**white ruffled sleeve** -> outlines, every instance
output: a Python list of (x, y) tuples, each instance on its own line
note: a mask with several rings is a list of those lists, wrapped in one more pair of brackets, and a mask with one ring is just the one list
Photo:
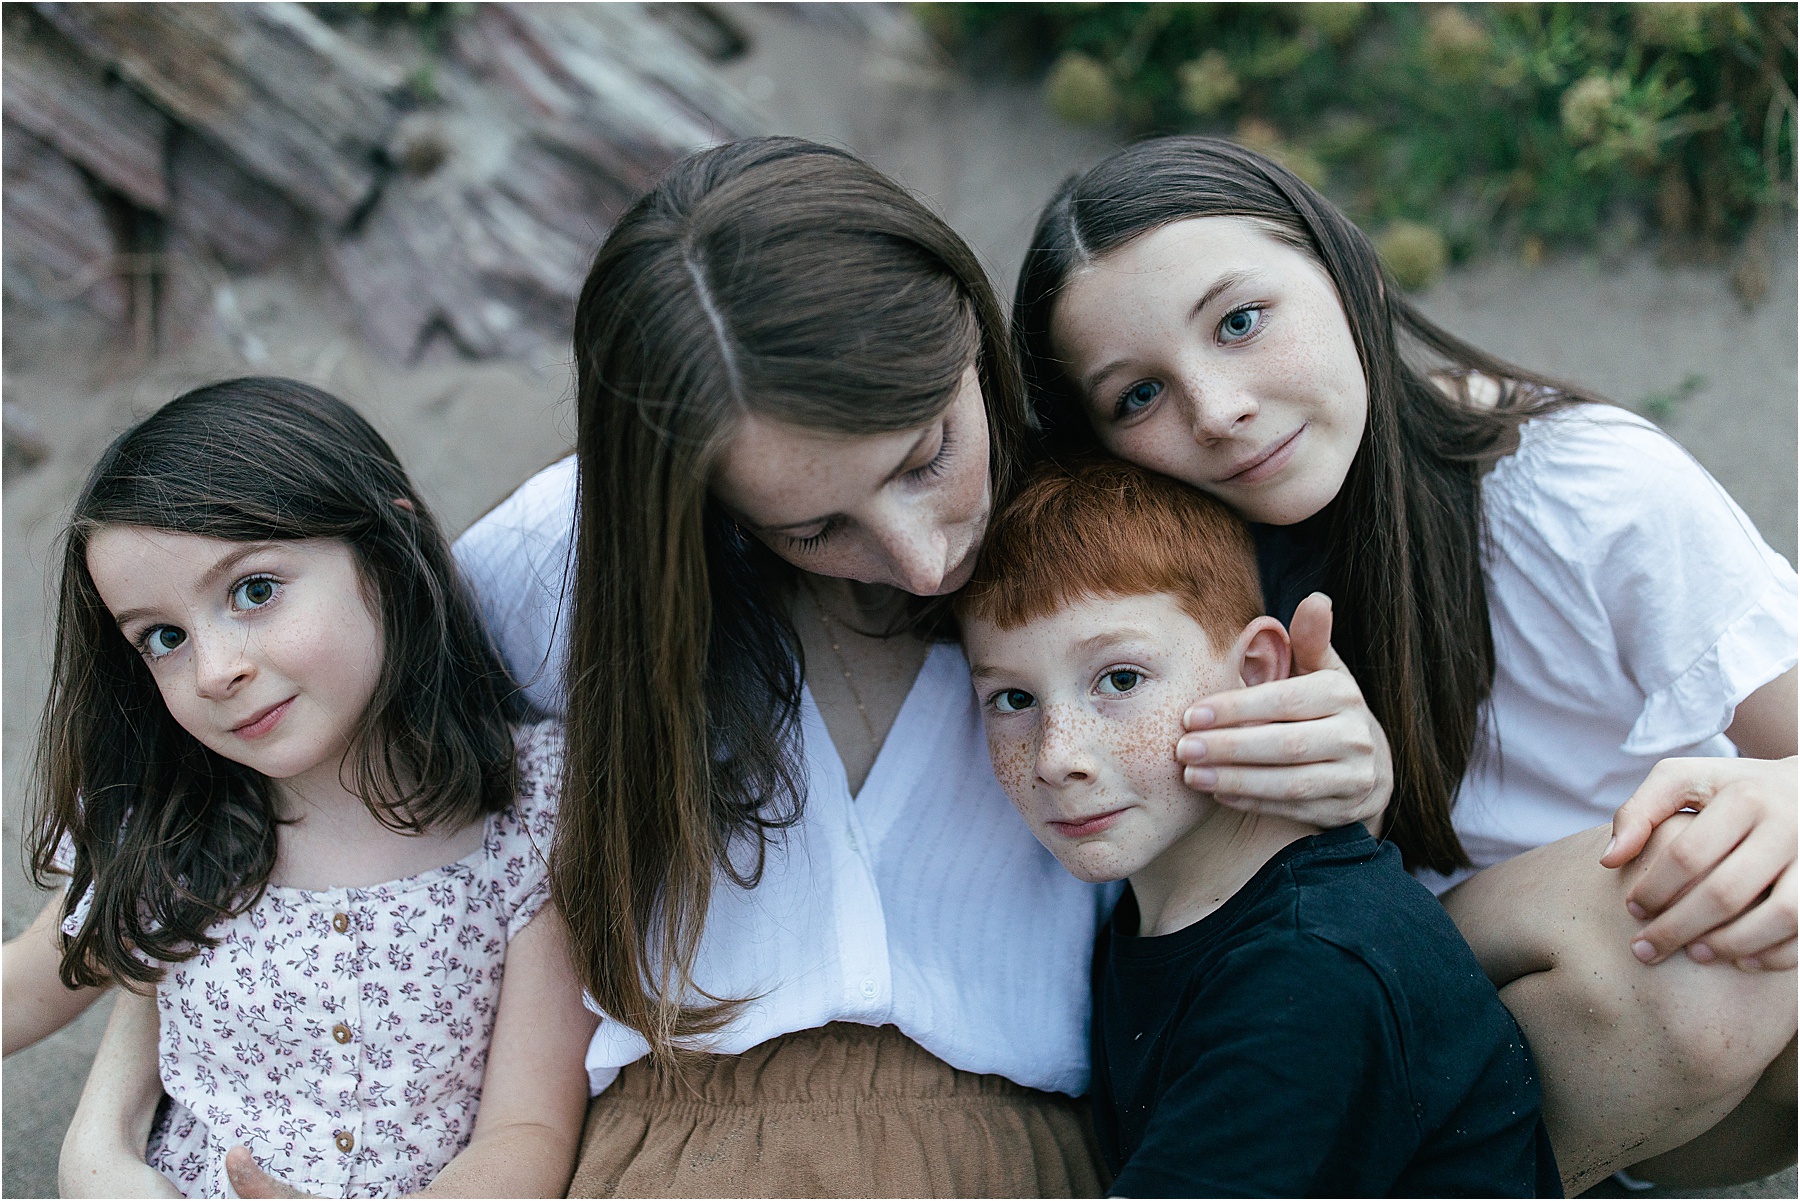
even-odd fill
[[(94, 892), (91, 882), (82, 895), (60, 924), (61, 934), (71, 938), (78, 936), (91, 911)], [(72, 837), (65, 831), (52, 856), (52, 869), (65, 875), (72, 875), (76, 855), (76, 849)]]
[(534, 918), (550, 896), (549, 864), (560, 792), (564, 741), (561, 723), (547, 721), (519, 729), (516, 733), (519, 791), (515, 805), (496, 822), (499, 845), (492, 849), (500, 863), (504, 883), (508, 939), (516, 936)]
[(1739, 702), (1795, 665), (1800, 638), (1795, 569), (1765, 543), (1743, 511), (1689, 453), (1651, 424), (1623, 410), (1593, 406), (1528, 426), (1530, 451), (1520, 477), (1509, 481), (1519, 500), (1514, 516), (1534, 523), (1536, 537), (1559, 558), (1569, 579), (1596, 604), (1608, 629), (1588, 632), (1611, 643), (1620, 668), (1642, 693), (1642, 703), (1620, 750), (1632, 755), (1659, 756), (1704, 742), (1727, 729)]

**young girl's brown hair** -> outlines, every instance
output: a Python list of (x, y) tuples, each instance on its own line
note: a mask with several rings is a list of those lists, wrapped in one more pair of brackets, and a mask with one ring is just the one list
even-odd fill
[(209, 944), (208, 927), (257, 903), (275, 865), (279, 816), (269, 780), (203, 746), (172, 718), (141, 654), (123, 637), (88, 573), (87, 544), (98, 528), (125, 525), (238, 542), (335, 539), (350, 547), (384, 635), (383, 659), (375, 690), (346, 757), (347, 781), (378, 819), (396, 829), (418, 831), (461, 824), (507, 805), (514, 795), (514, 746), (509, 724), (517, 694), (454, 567), (442, 532), (386, 442), (345, 402), (292, 379), (244, 378), (191, 390), (117, 437), (92, 470), (74, 507), (63, 547), (51, 688), (38, 739), (35, 809), (28, 851), (34, 881), (45, 887), (63, 870), (58, 849), (72, 843), (65, 916), (92, 886), (91, 905), (78, 933), (66, 941), (59, 974), (67, 987), (160, 979), (159, 963), (182, 961)]
[[(1014, 333), (1035, 415), (1051, 447), (1063, 452), (1095, 445), (1082, 400), (1062, 371), (1050, 334), (1054, 306), (1073, 271), (1149, 232), (1183, 219), (1218, 216), (1247, 218), (1320, 263), (1336, 288), (1367, 382), (1368, 412), (1363, 439), (1336, 499), (1299, 526), (1268, 534), (1323, 562), (1319, 585), (1334, 598), (1333, 644), (1353, 672), (1390, 743), (1395, 786), (1386, 831), (1411, 865), (1447, 872), (1469, 861), (1450, 823), (1450, 809), (1474, 748), (1480, 710), (1494, 678), (1494, 654), (1481, 561), (1480, 477), (1485, 467), (1512, 451), (1521, 422), (1593, 396), (1485, 354), (1424, 318), (1385, 274), (1370, 242), (1339, 209), (1274, 161), (1230, 142), (1200, 137), (1166, 137), (1137, 142), (1066, 182), (1042, 212), (1014, 294)], [(1470, 402), (1469, 380), (1482, 376), (1501, 392), (1492, 407)]]

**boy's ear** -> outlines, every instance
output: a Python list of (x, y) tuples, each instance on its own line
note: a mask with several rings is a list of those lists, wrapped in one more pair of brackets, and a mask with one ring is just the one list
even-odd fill
[(1286, 629), (1274, 617), (1262, 616), (1249, 623), (1240, 634), (1232, 649), (1232, 661), (1244, 685), (1249, 686), (1288, 678), (1291, 671), (1291, 647)]

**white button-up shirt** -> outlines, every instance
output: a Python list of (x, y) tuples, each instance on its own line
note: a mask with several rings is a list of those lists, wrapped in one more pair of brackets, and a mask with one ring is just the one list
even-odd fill
[[(860, 792), (852, 798), (843, 767), (810, 693), (804, 695), (800, 735), (807, 791), (800, 822), (774, 836), (758, 887), (745, 890), (718, 875), (694, 972), (696, 984), (715, 996), (752, 999), (727, 1027), (698, 1046), (720, 1053), (741, 1053), (773, 1037), (838, 1021), (893, 1025), (942, 1060), (964, 1071), (1001, 1074), (1022, 1085), (1080, 1095), (1088, 1086), (1089, 971), (1094, 933), (1118, 890), (1079, 883), (1039, 844), (1012, 808), (992, 775), (977, 703), (958, 647), (933, 646)], [(541, 471), (461, 538), (455, 551), (509, 665), (544, 711), (561, 713), (571, 549), (576, 473), (572, 457)], [(604, 1016), (586, 1057), (592, 1090), (600, 1091), (649, 1048), (636, 1032)]]

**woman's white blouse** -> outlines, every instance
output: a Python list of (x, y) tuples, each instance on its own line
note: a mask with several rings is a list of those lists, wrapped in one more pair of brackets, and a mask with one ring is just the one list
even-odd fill
[[(1089, 965), (1097, 924), (1118, 892), (1075, 881), (1031, 835), (992, 776), (981, 720), (962, 654), (951, 644), (933, 647), (860, 792), (855, 797), (810, 693), (803, 698), (801, 737), (808, 791), (800, 823), (776, 837), (760, 883), (747, 891), (718, 876), (695, 969), (695, 983), (715, 996), (756, 998), (704, 1048), (738, 1054), (777, 1036), (838, 1021), (893, 1025), (933, 1054), (963, 1071), (1000, 1074), (1026, 1086), (1078, 1095), (1088, 1090)], [(460, 538), (455, 551), (506, 659), (541, 709), (560, 714), (568, 588), (576, 473), (572, 457), (540, 472)], [(639, 1034), (603, 1016), (586, 1057), (592, 1091), (597, 1093), (648, 1050)]]
[[(1457, 798), (1452, 821), (1477, 869), (1609, 820), (1660, 758), (1681, 756), (1734, 756), (1738, 751), (1723, 734), (1742, 699), (1796, 665), (1796, 574), (1786, 560), (1766, 545), (1745, 514), (1685, 450), (1650, 423), (1624, 410), (1605, 406), (1579, 406), (1523, 426), (1519, 450), (1500, 462), (1484, 482), (1485, 558), (1497, 673), (1474, 760)], [(1450, 877), (1420, 872), (1422, 880), (1440, 891), (1469, 872)]]

